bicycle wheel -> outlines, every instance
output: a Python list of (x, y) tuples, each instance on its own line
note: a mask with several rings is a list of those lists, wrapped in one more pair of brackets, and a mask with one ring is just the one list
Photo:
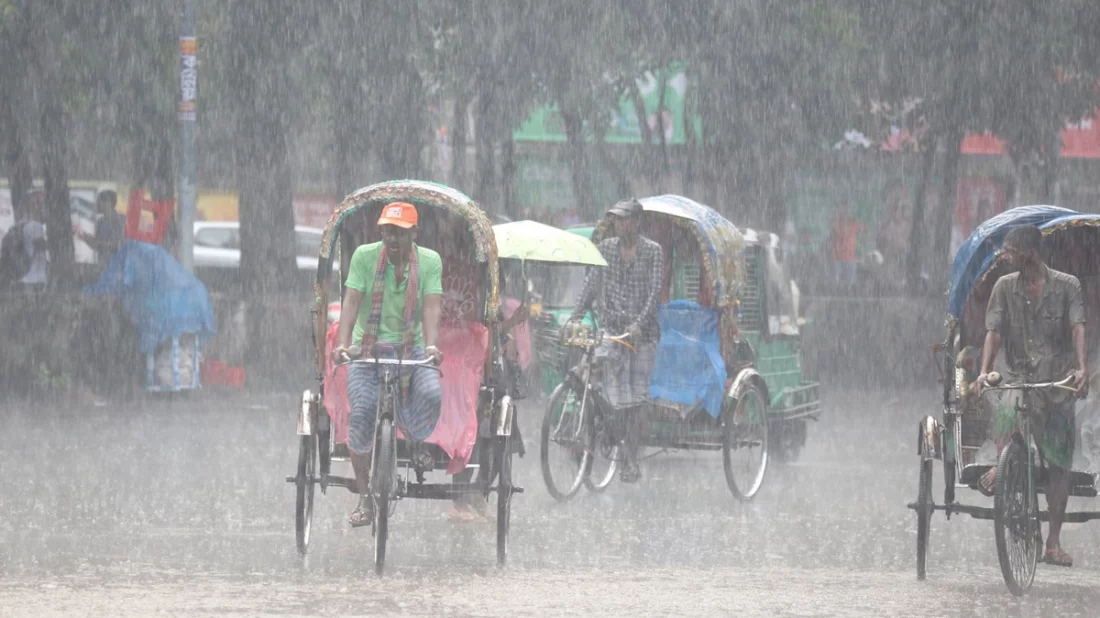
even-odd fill
[(589, 473), (584, 476), (584, 484), (588, 490), (598, 493), (604, 491), (612, 482), (616, 473), (622, 453), (621, 445), (611, 420), (598, 413), (588, 414), (588, 422), (592, 424), (594, 447), (590, 456)]
[(543, 477), (549, 493), (557, 500), (563, 502), (575, 495), (591, 467), (592, 436), (591, 425), (584, 418), (591, 409), (591, 402), (586, 400), (582, 407), (582, 398), (575, 388), (567, 382), (559, 385), (552, 393), (542, 427), (540, 460)]
[(926, 571), (926, 560), (929, 541), (930, 523), (933, 512), (932, 487), (932, 459), (921, 461), (916, 514), (918, 518), (917, 535), (917, 576), (919, 580), (925, 579)]
[(754, 385), (748, 385), (736, 400), (730, 402), (724, 415), (722, 452), (725, 475), (730, 492), (741, 501), (751, 500), (759, 490), (763, 482), (768, 462), (768, 414), (766, 401), (760, 389)]
[(1039, 528), (1036, 495), (1032, 488), (1028, 473), (1027, 452), (1023, 445), (1013, 439), (1003, 450), (998, 461), (994, 509), (995, 513), (994, 524), (998, 557), (1005, 583), (1012, 594), (1022, 596), (1032, 585), (1037, 564)]
[(510, 521), (512, 490), (512, 435), (497, 437), (495, 443), (495, 453), (497, 477), (497, 514), (496, 523), (497, 541), (496, 546), (498, 567), (503, 567), (506, 562)]
[(310, 538), (314, 498), (314, 487), (317, 437), (312, 435), (300, 436), (299, 454), (295, 482), (296, 489), (295, 524), (297, 550), (302, 557), (306, 554)]
[(377, 575), (383, 575), (388, 537), (388, 522), (390, 511), (390, 502), (393, 496), (395, 482), (394, 473), (396, 468), (395, 451), (395, 439), (393, 421), (389, 419), (382, 419), (378, 425), (374, 459), (371, 470), (371, 492), (374, 502), (375, 516), (374, 525), (375, 547), (375, 571)]

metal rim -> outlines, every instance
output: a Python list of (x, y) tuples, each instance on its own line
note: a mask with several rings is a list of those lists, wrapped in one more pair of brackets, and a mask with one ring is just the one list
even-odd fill
[(1004, 449), (998, 462), (995, 501), (995, 531), (999, 562), (1006, 585), (1013, 594), (1019, 596), (1025, 593), (1033, 583), (1038, 557), (1038, 517), (1035, 492), (1028, 489), (1030, 485), (1024, 448), (1014, 440)]
[[(724, 468), (728, 486), (733, 494), (741, 500), (751, 500), (761, 488), (766, 473), (768, 458), (768, 420), (767, 407), (762, 394), (758, 388), (750, 385), (743, 390), (727, 413), (723, 425), (723, 443), (722, 447)], [(744, 467), (738, 464), (744, 462)]]
[[(549, 402), (542, 427), (540, 460), (544, 481), (550, 494), (558, 501), (565, 501), (575, 495), (590, 470), (591, 464), (591, 434), (587, 430), (581, 403), (578, 399), (576, 390), (565, 382), (556, 388)], [(557, 453), (556, 458), (569, 463), (567, 467), (575, 470), (569, 474), (573, 478), (567, 483), (558, 483), (552, 471), (551, 453)], [(556, 412), (558, 407), (566, 408), (571, 411)], [(589, 407), (586, 401), (583, 407)]]
[(307, 552), (310, 539), (314, 498), (315, 458), (316, 450), (313, 445), (317, 442), (315, 436), (300, 436), (299, 457), (296, 481), (296, 541), (299, 554), (304, 556)]

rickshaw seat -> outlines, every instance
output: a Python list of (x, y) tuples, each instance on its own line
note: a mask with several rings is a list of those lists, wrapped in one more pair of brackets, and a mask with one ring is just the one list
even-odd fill
[[(439, 421), (426, 442), (439, 446), (450, 459), (448, 474), (460, 472), (469, 461), (477, 435), (477, 401), (489, 346), (488, 328), (477, 322), (453, 322), (441, 324), (439, 346), (444, 355), (441, 380), (442, 409)], [(339, 444), (347, 444), (350, 408), (346, 392), (346, 367), (335, 367), (330, 357), (326, 362), (326, 371), (324, 377), (324, 406), (332, 421), (333, 441)], [(335, 348), (339, 321), (331, 325), (326, 337), (326, 351)]]

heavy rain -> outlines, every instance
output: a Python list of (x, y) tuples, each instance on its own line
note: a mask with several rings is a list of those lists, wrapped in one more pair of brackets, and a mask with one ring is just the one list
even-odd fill
[(1100, 615), (1100, 529), (1095, 487), (1100, 471), (1100, 3), (1091, 0), (803, 0), (578, 1), (0, 0), (0, 616), (825, 616), (1080, 617)]

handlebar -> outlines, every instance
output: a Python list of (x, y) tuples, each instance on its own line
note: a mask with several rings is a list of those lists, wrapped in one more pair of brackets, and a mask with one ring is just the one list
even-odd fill
[(373, 357), (363, 357), (363, 351), (361, 347), (356, 344), (346, 349), (345, 356), (348, 360), (343, 362), (335, 363), (337, 367), (354, 364), (378, 365), (382, 365), (404, 367), (424, 367), (441, 372), (441, 369), (435, 365), (431, 357), (421, 360)]
[(1077, 389), (1070, 386), (1074, 381), (1074, 377), (1071, 375), (1059, 381), (1055, 381), (1039, 383), (1028, 383), (1002, 384), (1003, 377), (997, 372), (992, 372), (987, 376), (986, 383), (988, 386), (986, 390), (1017, 390), (1026, 392), (1029, 391), (1051, 389), (1062, 389), (1077, 393)]

